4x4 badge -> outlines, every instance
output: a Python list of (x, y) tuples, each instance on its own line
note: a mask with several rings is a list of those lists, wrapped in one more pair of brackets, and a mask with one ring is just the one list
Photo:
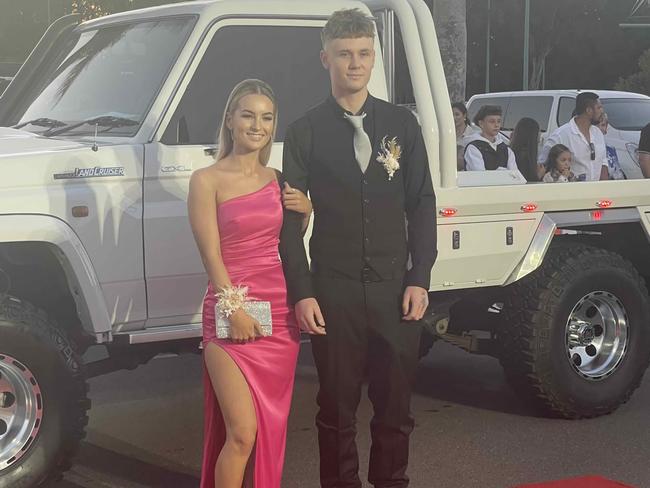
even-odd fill
[(125, 168), (123, 167), (92, 167), (88, 168), (77, 168), (73, 171), (53, 175), (53, 179), (67, 179), (90, 178), (100, 177), (119, 176), (124, 176)]

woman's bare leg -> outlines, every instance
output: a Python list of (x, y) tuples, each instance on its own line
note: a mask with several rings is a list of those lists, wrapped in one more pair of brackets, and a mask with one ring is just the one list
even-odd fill
[(205, 348), (204, 359), (224, 420), (226, 431), (226, 439), (215, 466), (215, 488), (241, 488), (247, 463), (254, 448), (257, 432), (257, 422), (255, 410), (249, 387), (242, 373), (231, 357), (222, 349), (214, 343), (208, 343)]

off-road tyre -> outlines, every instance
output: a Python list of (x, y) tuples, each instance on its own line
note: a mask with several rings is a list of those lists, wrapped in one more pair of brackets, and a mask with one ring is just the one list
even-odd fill
[[(627, 401), (638, 386), (650, 361), (650, 302), (646, 285), (632, 264), (619, 255), (602, 249), (577, 243), (559, 243), (551, 246), (540, 269), (509, 287), (503, 313), (503, 327), (498, 336), (500, 348), (500, 360), (509, 382), (516, 391), (547, 415), (573, 419), (594, 417), (610, 413)], [(614, 370), (600, 377), (592, 377), (579, 371), (581, 366), (570, 358), (575, 344), (570, 341), (568, 318), (581, 308), (581, 297), (592, 296), (598, 302), (601, 290), (614, 307), (623, 310), (628, 332), (626, 344), (619, 352), (622, 356), (617, 362), (611, 361), (608, 366)]]
[[(7, 434), (25, 440), (19, 453), (10, 460), (8, 452), (0, 465), (0, 488), (24, 488), (40, 486), (61, 478), (63, 472), (71, 466), (70, 462), (84, 436), (90, 402), (87, 396), (88, 389), (80, 357), (67, 337), (45, 313), (25, 301), (9, 296), (0, 297), (0, 362), (0, 372), (4, 371), (6, 378), (0, 378), (0, 386), (7, 390), (11, 389), (7, 380), (14, 373), (13, 379), (20, 378), (12, 384), (31, 387), (29, 394), (36, 398), (36, 407), (23, 409), (36, 413), (34, 426), (25, 429), (21, 437), (12, 430), (7, 430)], [(17, 409), (20, 405), (14, 394), (13, 403)], [(5, 396), (5, 407), (13, 401)]]

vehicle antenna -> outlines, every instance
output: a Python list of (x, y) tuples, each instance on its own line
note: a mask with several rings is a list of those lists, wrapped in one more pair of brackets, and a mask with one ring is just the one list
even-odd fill
[(92, 148), (93, 151), (96, 152), (98, 151), (97, 139), (98, 127), (98, 123), (95, 123), (94, 138)]

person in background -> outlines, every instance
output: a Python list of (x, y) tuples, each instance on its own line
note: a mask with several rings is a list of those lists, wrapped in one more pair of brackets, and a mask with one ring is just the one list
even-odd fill
[(465, 144), (462, 140), (475, 133), (475, 129), (472, 127), (468, 118), (466, 106), (463, 102), (456, 102), (452, 104), (452, 109), (455, 127), (457, 148), (457, 170), (464, 170), (464, 161), (463, 157)]
[(475, 132), (474, 128), (471, 126), (468, 118), (467, 109), (463, 102), (456, 102), (452, 104), (452, 109), (454, 120), (456, 135), (457, 144), (462, 144), (462, 139)]
[(650, 122), (642, 129), (638, 148), (639, 162), (644, 178), (650, 178)]
[[(626, 176), (622, 170), (619, 161), (616, 148), (606, 144), (606, 149), (609, 177), (611, 180), (619, 180), (626, 179)], [(598, 126), (605, 137), (607, 134), (609, 125), (608, 121), (608, 117), (606, 113), (603, 113), (601, 120)]]
[(573, 156), (571, 169), (579, 181), (588, 181), (609, 180), (609, 174), (604, 136), (597, 126), (600, 122), (603, 112), (603, 107), (598, 95), (592, 92), (580, 92), (576, 98), (575, 116), (571, 120), (554, 131), (546, 141), (539, 157), (538, 164), (544, 164), (551, 148), (557, 144), (563, 144), (571, 150)]
[(514, 170), (518, 169), (514, 153), (505, 142), (499, 139), (499, 135), (502, 121), (502, 112), (501, 107), (492, 105), (486, 105), (480, 108), (474, 119), (475, 124), (479, 126), (481, 130), (480, 134), (473, 140), (467, 144), (464, 155), (465, 169), (469, 171), (474, 171), (495, 170), (500, 169)]
[(510, 144), (511, 149), (515, 155), (517, 165), (519, 170), (528, 182), (539, 182), (541, 176), (538, 172), (540, 167), (537, 163), (538, 149), (540, 130), (538, 122), (531, 118), (525, 117), (520, 120), (516, 125), (512, 133)]
[(572, 158), (572, 154), (569, 148), (562, 144), (557, 144), (550, 149), (544, 166), (547, 172), (544, 176), (542, 181), (546, 183), (557, 183), (577, 181), (575, 176), (571, 170)]

